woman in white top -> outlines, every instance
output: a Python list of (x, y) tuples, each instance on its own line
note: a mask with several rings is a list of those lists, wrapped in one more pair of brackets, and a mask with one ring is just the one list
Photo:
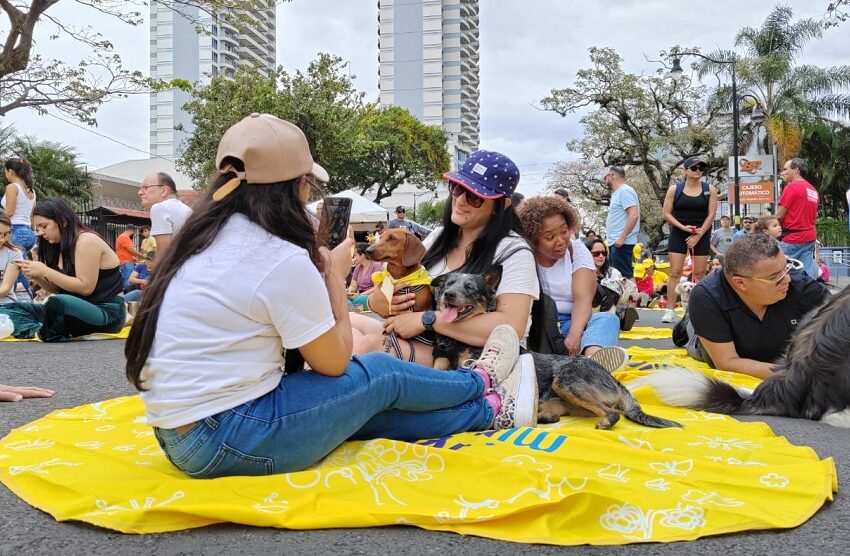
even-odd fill
[(387, 351), (401, 358), (429, 366), (433, 365), (433, 346), (418, 339), (425, 331), (433, 331), (472, 346), (482, 346), (491, 330), (501, 324), (509, 324), (523, 340), (528, 336), (532, 303), (540, 294), (533, 254), (528, 244), (521, 235), (511, 197), (519, 181), (519, 170), (509, 158), (497, 152), (479, 151), (469, 156), (461, 168), (444, 174), (450, 193), (450, 202), (446, 203), (441, 226), (428, 235), (424, 243), (428, 250), (422, 262), (431, 279), (452, 271), (483, 274), (496, 265), (502, 265), (502, 275), (496, 291), (496, 310), (456, 322), (457, 311), (434, 311), (412, 312), (415, 294), (395, 294), (390, 308), (382, 291), (373, 292), (368, 299), (371, 310), (386, 318), (384, 324), (359, 315), (355, 323), (355, 353)]
[(607, 278), (617, 279), (622, 277), (622, 274), (610, 264), (607, 246), (603, 240), (599, 238), (588, 239), (585, 241), (585, 245), (590, 252), (596, 269), (597, 281)]
[[(565, 336), (564, 343), (569, 354), (590, 356), (604, 348), (616, 345), (619, 335), (619, 320), (613, 313), (607, 312), (592, 313), (592, 302), (597, 288), (596, 267), (590, 254), (583, 242), (571, 239), (573, 231), (578, 228), (579, 220), (576, 210), (559, 195), (535, 197), (527, 200), (518, 211), (525, 235), (534, 248), (535, 257), (545, 282), (542, 286), (555, 302), (558, 310), (558, 326)], [(620, 367), (618, 363), (608, 370), (615, 370)]]
[[(260, 475), (299, 471), (319, 461), (347, 439), (389, 438), (407, 440), (441, 437), (463, 431), (533, 425), (536, 421), (536, 378), (515, 365), (519, 351), (517, 334), (508, 327), (498, 327), (490, 337), (481, 359), (470, 369), (446, 372), (408, 363), (379, 352), (352, 359), (352, 335), (347, 306), (345, 279), (350, 269), (351, 240), (345, 240), (332, 251), (320, 249), (305, 205), (313, 178), (327, 183), (328, 173), (313, 162), (305, 135), (297, 126), (267, 114), (252, 114), (225, 131), (215, 160), (219, 175), (184, 225), (191, 233), (178, 233), (146, 289), (125, 347), (127, 378), (140, 390), (148, 421), (170, 462), (189, 475), (206, 478), (235, 475)], [(245, 245), (264, 245), (264, 257), (245, 249)]]
[[(36, 194), (34, 190), (34, 180), (32, 167), (26, 159), (12, 158), (5, 162), (5, 176), (8, 184), (0, 204), (12, 223), (12, 242), (22, 249), (22, 258), (27, 259), (36, 242), (36, 237), (32, 229), (32, 214), (36, 201)], [(21, 273), (17, 279), (29, 292), (29, 280)]]

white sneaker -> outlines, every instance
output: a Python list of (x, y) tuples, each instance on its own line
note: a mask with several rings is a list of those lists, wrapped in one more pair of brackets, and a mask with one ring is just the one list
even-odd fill
[(672, 323), (675, 319), (675, 311), (672, 309), (668, 308), (665, 312), (662, 318), (662, 322), (665, 323)]
[(610, 373), (615, 373), (624, 370), (630, 358), (629, 354), (624, 348), (617, 346), (613, 346), (600, 349), (588, 357), (598, 363)]
[(466, 361), (463, 366), (469, 368), (479, 368), (487, 372), (490, 378), (491, 385), (494, 389), (506, 379), (515, 365), (519, 355), (519, 340), (516, 332), (512, 326), (505, 324), (495, 327), (484, 344), (480, 358), (474, 361)]
[(533, 362), (529, 355), (524, 358), (520, 358), (507, 377), (495, 390), (501, 401), (501, 411), (494, 417), (493, 429), (498, 430), (519, 427), (533, 427), (537, 424), (538, 402), (538, 384)]

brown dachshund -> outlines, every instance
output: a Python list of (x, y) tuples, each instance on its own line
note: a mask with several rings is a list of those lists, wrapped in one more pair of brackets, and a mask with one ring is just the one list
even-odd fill
[[(394, 228), (381, 233), (380, 240), (368, 247), (365, 252), (368, 258), (374, 261), (386, 262), (386, 270), (394, 280), (398, 281), (416, 272), (420, 269), (422, 259), (426, 252), (424, 245), (415, 235), (403, 228)], [(418, 312), (433, 309), (433, 300), (430, 283), (411, 285), (406, 291), (416, 294), (414, 305), (411, 310)], [(422, 276), (427, 276), (422, 268)]]

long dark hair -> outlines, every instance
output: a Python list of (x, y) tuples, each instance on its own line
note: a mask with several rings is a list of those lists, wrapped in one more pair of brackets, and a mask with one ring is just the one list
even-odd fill
[[(494, 200), (493, 212), (480, 235), (474, 240), (466, 254), (466, 261), (460, 270), (466, 273), (477, 274), (483, 274), (492, 268), (499, 243), (513, 231), (522, 236), (522, 228), (519, 220), (516, 216), (513, 205), (506, 206), (506, 198), (502, 197)], [(447, 257), (450, 251), (459, 245), (460, 237), (460, 227), (451, 221), (452, 205), (454, 198), (450, 195), (449, 202), (446, 201), (441, 223), (442, 231), (426, 254), (422, 262), (426, 268), (438, 263)]]
[[(60, 232), (60, 242), (56, 244), (49, 243), (42, 235), (38, 237), (38, 258), (49, 267), (69, 276), (75, 276), (75, 248), (79, 235), (85, 232), (97, 233), (85, 226), (76, 214), (73, 208), (60, 198), (50, 197), (36, 204), (33, 211), (33, 216), (40, 216), (56, 222)], [(60, 255), (62, 263), (60, 268), (59, 263)]]
[[(608, 276), (608, 272), (610, 267), (609, 254), (608, 248), (604, 241), (600, 238), (593, 238), (595, 239), (586, 240), (585, 244), (588, 250), (592, 252), (592, 249), (595, 244), (601, 244), (605, 248), (606, 256), (603, 265), (599, 268), (598, 272), (601, 276), (606, 277)], [(595, 265), (595, 258), (594, 263)]]
[(26, 159), (20, 158), (10, 158), (5, 163), (5, 168), (14, 171), (16, 175), (22, 179), (29, 190), (33, 192), (34, 180), (32, 167)]
[[(286, 182), (266, 185), (248, 185), (244, 183), (220, 201), (212, 201), (211, 194), (237, 175), (233, 172), (227, 172), (220, 176), (208, 189), (207, 195), (200, 202), (182, 228), (187, 233), (177, 233), (163, 258), (159, 260), (156, 269), (141, 301), (125, 347), (127, 379), (139, 390), (144, 390), (140, 376), (142, 369), (148, 358), (156, 330), (161, 304), (169, 283), (187, 260), (210, 246), (233, 214), (242, 214), (269, 233), (306, 250), (318, 270), (323, 270), (313, 225), (298, 194), (297, 178)], [(244, 168), (240, 160), (226, 158), (223, 164), (229, 163), (239, 172)]]

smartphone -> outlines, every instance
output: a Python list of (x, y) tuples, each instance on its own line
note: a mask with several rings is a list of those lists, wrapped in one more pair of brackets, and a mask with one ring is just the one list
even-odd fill
[(329, 249), (333, 249), (343, 241), (346, 237), (349, 223), (352, 204), (352, 199), (344, 197), (325, 197), (322, 203), (321, 216), (318, 231), (318, 241), (320, 246), (325, 246)]

